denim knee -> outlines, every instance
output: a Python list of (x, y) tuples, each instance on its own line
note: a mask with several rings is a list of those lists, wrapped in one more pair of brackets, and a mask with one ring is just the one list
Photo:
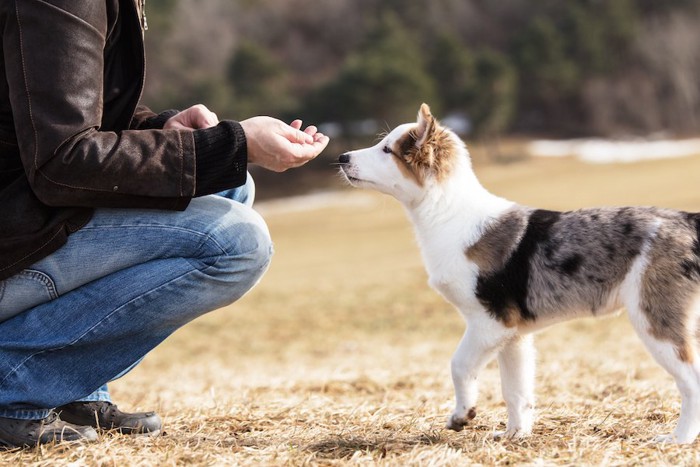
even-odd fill
[(218, 280), (225, 282), (235, 282), (237, 285), (236, 289), (250, 289), (258, 282), (269, 265), (273, 251), (273, 245), (267, 226), (261, 216), (249, 207), (239, 205), (235, 216), (224, 216), (216, 230), (211, 237), (216, 243), (220, 250), (208, 273), (217, 277)]
[(251, 273), (258, 271), (264, 272), (269, 265), (273, 252), (273, 244), (267, 226), (253, 223), (242, 225), (238, 225), (236, 229), (242, 241), (237, 242), (238, 246), (245, 245), (247, 248), (239, 250), (227, 255), (227, 258), (238, 262), (243, 261)]

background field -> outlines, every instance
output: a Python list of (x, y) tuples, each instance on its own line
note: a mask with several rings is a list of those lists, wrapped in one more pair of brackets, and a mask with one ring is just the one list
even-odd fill
[[(303, 210), (296, 204), (261, 206), (277, 245), (273, 265), (261, 284), (240, 302), (199, 319), (170, 338), (129, 375), (111, 385), (114, 398), (124, 409), (157, 409), (165, 421), (165, 435), (151, 439), (105, 435), (100, 443), (86, 447), (47, 447), (29, 451), (0, 453), (0, 465), (43, 465), (407, 465), (526, 464), (541, 465), (697, 464), (700, 460), (697, 447), (658, 446), (647, 442), (656, 434), (672, 430), (680, 402), (670, 377), (657, 367), (634, 336), (625, 316), (594, 321), (582, 320), (553, 327), (536, 337), (539, 356), (537, 387), (539, 415), (533, 438), (520, 442), (494, 442), (489, 435), (506, 421), (495, 363), (485, 370), (476, 425), (458, 434), (442, 428), (453, 403), (448, 361), (465, 327), (456, 312), (429, 289), (410, 227), (398, 202), (369, 192), (345, 190), (331, 197), (329, 205)], [(622, 165), (585, 165), (572, 159), (540, 160), (477, 168), (483, 182), (491, 191), (526, 204), (555, 209), (568, 209), (592, 205), (649, 204), (700, 211), (700, 157)]]

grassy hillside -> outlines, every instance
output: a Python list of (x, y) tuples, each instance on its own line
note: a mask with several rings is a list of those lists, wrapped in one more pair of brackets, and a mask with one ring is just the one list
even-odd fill
[[(673, 429), (680, 403), (672, 380), (647, 355), (623, 316), (596, 321), (582, 320), (553, 327), (536, 337), (539, 358), (537, 386), (539, 416), (532, 439), (520, 442), (493, 442), (489, 433), (503, 428), (505, 412), (495, 363), (485, 369), (476, 425), (458, 434), (442, 428), (453, 403), (448, 361), (465, 327), (455, 311), (429, 289), (409, 224), (397, 201), (369, 192), (346, 190), (333, 205), (305, 211), (287, 211), (262, 207), (277, 245), (273, 265), (261, 284), (240, 302), (202, 318), (175, 334), (126, 377), (112, 384), (113, 397), (126, 409), (156, 409), (164, 416), (166, 435), (154, 439), (105, 436), (98, 445), (68, 449), (47, 447), (32, 451), (0, 453), (0, 464), (43, 465), (314, 465), (461, 465), (472, 464), (687, 464), (700, 462), (697, 447), (656, 446), (647, 442), (655, 435)], [(478, 169), (483, 183), (494, 192), (529, 205), (554, 209), (570, 209), (592, 205), (651, 204), (700, 211), (700, 157), (623, 165), (588, 166), (570, 159), (530, 161)]]

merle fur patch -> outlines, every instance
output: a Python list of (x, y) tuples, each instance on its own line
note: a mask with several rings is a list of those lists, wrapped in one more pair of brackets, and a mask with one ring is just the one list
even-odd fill
[[(467, 251), (467, 256), (479, 266), (476, 296), (493, 317), (510, 326), (547, 317), (585, 313), (594, 314), (605, 312), (617, 302), (616, 291), (645, 244), (652, 236), (659, 218), (671, 216), (671, 211), (649, 208), (612, 208), (590, 209), (560, 213), (551, 211), (517, 208), (507, 212), (485, 229), (481, 239)], [(677, 255), (674, 263), (678, 273), (693, 277), (700, 276), (700, 254), (682, 259)], [(696, 239), (698, 223), (686, 221), (686, 226), (692, 223)], [(693, 249), (686, 245), (686, 251)]]
[(476, 296), (493, 317), (509, 325), (513, 325), (515, 321), (534, 321), (537, 317), (530, 309), (527, 298), (530, 279), (531, 260), (540, 246), (548, 242), (552, 225), (559, 219), (561, 213), (544, 210), (535, 210), (530, 215), (524, 235), (512, 253), (500, 269), (480, 275), (477, 281)]

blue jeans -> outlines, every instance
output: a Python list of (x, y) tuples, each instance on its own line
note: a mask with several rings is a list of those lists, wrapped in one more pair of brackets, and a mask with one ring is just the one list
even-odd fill
[(257, 283), (267, 268), (272, 254), (272, 245), (265, 221), (251, 208), (255, 187), (250, 176), (245, 186), (216, 195), (194, 198), (184, 212), (120, 209), (98, 209), (89, 223), (71, 236), (61, 249), (14, 276), (0, 282), (0, 418), (41, 419), (48, 415), (50, 409), (77, 400), (109, 400), (106, 383), (124, 374), (176, 329), (203, 314), (236, 301)]

